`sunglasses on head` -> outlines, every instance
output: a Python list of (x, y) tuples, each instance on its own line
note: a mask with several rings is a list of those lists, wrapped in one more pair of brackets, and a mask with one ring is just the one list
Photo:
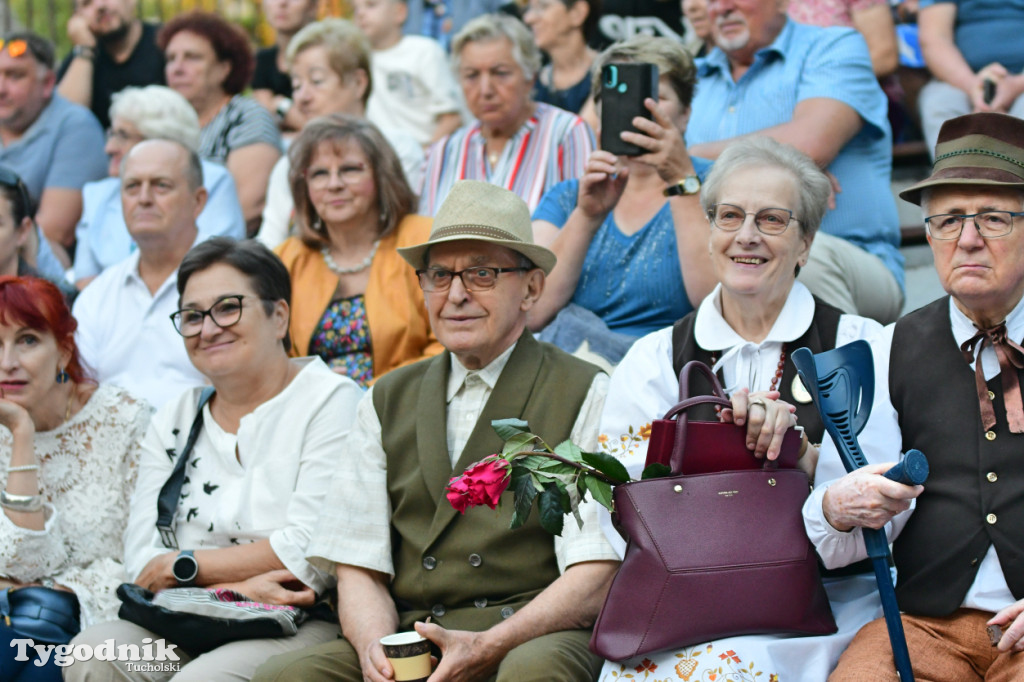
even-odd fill
[(10, 56), (17, 58), (22, 56), (30, 49), (27, 41), (23, 39), (5, 40), (0, 38), (0, 51), (7, 50)]

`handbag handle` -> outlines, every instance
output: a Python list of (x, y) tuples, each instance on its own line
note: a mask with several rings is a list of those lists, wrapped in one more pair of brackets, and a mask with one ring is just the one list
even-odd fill
[[(716, 375), (708, 365), (696, 360), (691, 360), (684, 365), (679, 376), (679, 395), (680, 401), (665, 414), (664, 419), (676, 418), (676, 429), (672, 452), (670, 458), (670, 467), (673, 473), (681, 473), (685, 447), (689, 408), (703, 404), (710, 404), (725, 407), (731, 407), (731, 402), (726, 396)], [(690, 397), (690, 382), (693, 372), (699, 372), (708, 380), (712, 387), (713, 394)]]

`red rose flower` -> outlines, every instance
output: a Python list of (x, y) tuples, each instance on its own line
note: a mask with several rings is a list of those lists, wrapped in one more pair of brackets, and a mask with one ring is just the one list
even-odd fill
[(495, 510), (502, 494), (509, 485), (509, 465), (507, 461), (497, 456), (493, 456), (471, 466), (460, 476), (452, 478), (449, 482), (446, 495), (452, 507), (463, 514), (468, 507), (486, 505)]
[(450, 504), (459, 512), (464, 514), (466, 509), (470, 506), (469, 488), (463, 476), (458, 476), (451, 479), (446, 489), (447, 491), (446, 496)]
[(509, 463), (505, 460), (497, 457), (478, 462), (465, 471), (464, 478), (471, 480), (469, 482), (471, 505), (476, 506), (485, 504), (492, 509), (496, 508), (502, 494), (509, 485)]

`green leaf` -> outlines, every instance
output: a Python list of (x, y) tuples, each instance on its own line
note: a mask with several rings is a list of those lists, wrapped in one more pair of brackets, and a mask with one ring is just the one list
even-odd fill
[(563, 528), (564, 516), (562, 501), (562, 494), (555, 484), (548, 484), (538, 498), (538, 508), (541, 526), (552, 535), (560, 536)]
[(651, 478), (656, 478), (668, 476), (672, 474), (672, 471), (670, 467), (664, 464), (655, 462), (646, 467), (643, 471), (641, 476), (641, 480), (645, 480)]
[(502, 450), (502, 455), (507, 455), (525, 450), (532, 450), (529, 446), (537, 437), (530, 433), (518, 433), (506, 440)]
[(612, 510), (612, 504), (613, 500), (612, 493), (612, 487), (607, 483), (592, 476), (584, 476), (585, 484), (593, 499), (610, 511)]
[(554, 453), (568, 460), (576, 462), (582, 462), (582, 452), (580, 448), (569, 440), (566, 440), (554, 448)]
[(534, 499), (537, 495), (538, 491), (534, 484), (533, 478), (528, 472), (518, 473), (514, 469), (510, 486), (514, 495), (514, 510), (510, 526), (513, 530), (523, 525), (529, 517)]
[(601, 452), (593, 453), (583, 452), (582, 457), (585, 463), (591, 466), (611, 478), (624, 483), (630, 480), (628, 472), (621, 462), (613, 456)]
[(529, 433), (529, 426), (527, 421), (513, 418), (508, 419), (494, 420), (491, 423), (492, 428), (503, 441), (507, 441), (518, 434)]

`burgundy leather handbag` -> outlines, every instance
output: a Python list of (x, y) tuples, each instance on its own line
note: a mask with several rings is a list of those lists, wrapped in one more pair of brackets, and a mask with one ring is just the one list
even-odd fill
[[(674, 475), (622, 484), (615, 488), (613, 520), (627, 541), (626, 554), (596, 622), (590, 644), (591, 650), (607, 659), (616, 661), (663, 649), (693, 645), (735, 635), (773, 633), (828, 635), (837, 630), (818, 570), (817, 557), (805, 533), (800, 509), (810, 490), (807, 474), (794, 467), (800, 436), (784, 440), (783, 466), (755, 458), (745, 447), (745, 427), (711, 423), (688, 421), (686, 410), (698, 404), (730, 405), (716, 377), (705, 364), (692, 360), (680, 372), (680, 402), (665, 415), (665, 420), (675, 419), (670, 465)], [(731, 445), (723, 458), (733, 470), (687, 474), (686, 458), (709, 460), (707, 452), (721, 453), (723, 447), (713, 438), (695, 444), (694, 433), (734, 432), (720, 440)], [(714, 386), (714, 395), (688, 398), (689, 378), (694, 371), (704, 374)], [(713, 466), (708, 460), (697, 469)]]

